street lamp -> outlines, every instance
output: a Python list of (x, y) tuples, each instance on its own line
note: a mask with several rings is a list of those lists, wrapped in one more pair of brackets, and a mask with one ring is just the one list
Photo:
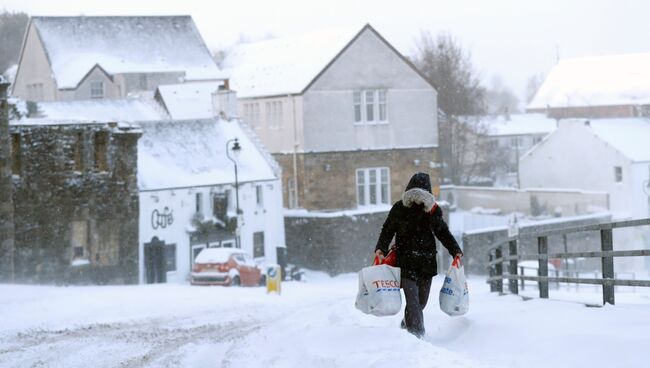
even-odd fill
[[(239, 156), (241, 152), (241, 147), (238, 141), (237, 137), (226, 142), (226, 155), (229, 160), (233, 162), (234, 166), (235, 176), (236, 214), (237, 214), (236, 235), (236, 244), (237, 248), (241, 248), (239, 237), (239, 228), (240, 216), (242, 212), (239, 207), (238, 180), (238, 173), (237, 162), (236, 160)], [(229, 146), (232, 141), (233, 144), (231, 149), (234, 157), (235, 158), (231, 157), (229, 151), (230, 151)]]

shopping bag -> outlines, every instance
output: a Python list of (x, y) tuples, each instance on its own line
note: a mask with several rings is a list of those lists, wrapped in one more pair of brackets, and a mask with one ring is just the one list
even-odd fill
[(451, 316), (455, 316), (464, 315), (469, 310), (469, 297), (467, 284), (463, 266), (460, 257), (456, 257), (447, 272), (439, 296), (440, 307), (443, 312)]
[(400, 277), (400, 269), (384, 264), (380, 264), (379, 259), (375, 257), (375, 262), (373, 266), (363, 268), (359, 273), (359, 287), (355, 307), (364, 313), (379, 316), (383, 316), (394, 315), (400, 312), (401, 308)]

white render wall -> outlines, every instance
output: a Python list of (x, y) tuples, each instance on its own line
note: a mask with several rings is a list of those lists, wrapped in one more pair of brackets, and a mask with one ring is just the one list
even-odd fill
[[(438, 145), (437, 110), (437, 94), (434, 88), (406, 63), (371, 30), (366, 29), (326, 70), (303, 95), (304, 125), (304, 150), (317, 152), (362, 149), (378, 149), (425, 146), (429, 147)], [(380, 89), (387, 90), (387, 104), (388, 124), (354, 124), (353, 90)]]
[(12, 95), (26, 100), (30, 100), (30, 96), (28, 96), (27, 89), (27, 84), (39, 83), (43, 83), (43, 97), (42, 101), (52, 101), (57, 99), (57, 88), (48, 63), (46, 55), (35, 27), (30, 23), (24, 48), (18, 71), (14, 82)]
[[(637, 170), (629, 159), (595, 135), (590, 128), (582, 123), (569, 122), (563, 124), (553, 133), (547, 137), (533, 150), (527, 153), (520, 161), (520, 173), (522, 188), (559, 188), (602, 191), (610, 193), (610, 209), (616, 213), (626, 213), (636, 218), (648, 216), (647, 207), (645, 211), (637, 204), (641, 202), (647, 202), (647, 198), (640, 197), (638, 189), (641, 185)], [(621, 166), (623, 171), (623, 181), (619, 183), (615, 182), (614, 166)]]
[[(203, 212), (206, 217), (212, 216), (212, 193), (224, 193), (228, 189), (232, 189), (234, 195), (234, 187), (230, 185), (219, 186), (178, 189), (168, 189), (153, 191), (140, 192), (139, 267), (139, 278), (140, 284), (146, 282), (144, 259), (144, 244), (150, 242), (154, 236), (168, 244), (176, 244), (176, 271), (167, 273), (167, 282), (187, 282), (191, 271), (190, 246), (190, 238), (191, 220), (195, 213), (195, 196), (197, 192), (203, 193)], [(277, 263), (276, 247), (285, 247), (284, 222), (282, 212), (282, 192), (279, 179), (274, 181), (256, 182), (240, 184), (239, 196), (240, 207), (243, 211), (242, 220), (240, 224), (241, 248), (253, 256), (253, 232), (264, 231), (265, 253), (266, 262)], [(162, 213), (167, 206), (173, 215), (173, 222), (170, 227), (154, 229), (151, 224), (152, 211), (157, 210)], [(264, 204), (263, 208), (258, 208), (256, 201), (256, 185), (263, 185)]]

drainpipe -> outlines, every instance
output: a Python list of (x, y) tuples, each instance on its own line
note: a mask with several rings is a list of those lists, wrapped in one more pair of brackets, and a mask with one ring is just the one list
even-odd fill
[(299, 145), (298, 141), (297, 132), (296, 116), (295, 99), (295, 95), (288, 95), (291, 99), (292, 103), (292, 107), (293, 131), (293, 138), (294, 142), (293, 147), (293, 177), (292, 179), (294, 184), (295, 206), (297, 208), (299, 208), (298, 182), (297, 171), (297, 150)]
[(15, 278), (14, 260), (15, 242), (14, 206), (12, 194), (13, 190), (12, 177), (11, 141), (10, 137), (8, 112), (9, 108), (7, 98), (7, 90), (10, 84), (8, 83), (0, 76), (0, 280), (7, 280), (13, 282)]

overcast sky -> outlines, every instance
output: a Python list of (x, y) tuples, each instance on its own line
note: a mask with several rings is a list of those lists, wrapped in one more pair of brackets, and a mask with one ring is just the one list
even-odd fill
[(421, 30), (450, 32), (471, 52), (473, 61), (488, 86), (497, 75), (522, 99), (527, 78), (535, 73), (547, 73), (555, 63), (558, 53), (561, 58), (622, 53), (650, 52), (650, 1), (636, 0), (537, 0), (533, 1), (515, 0), (426, 0), (422, 1), (400, 0), (272, 0), (204, 0), (68, 0), (62, 1), (0, 0), (0, 8), (23, 11), (33, 15), (156, 15), (187, 14), (192, 15), (208, 46), (213, 49), (222, 48), (232, 44), (243, 34), (256, 38), (270, 34), (278, 37), (340, 26), (360, 26), (369, 22), (403, 53), (409, 56), (413, 52), (416, 38)]

